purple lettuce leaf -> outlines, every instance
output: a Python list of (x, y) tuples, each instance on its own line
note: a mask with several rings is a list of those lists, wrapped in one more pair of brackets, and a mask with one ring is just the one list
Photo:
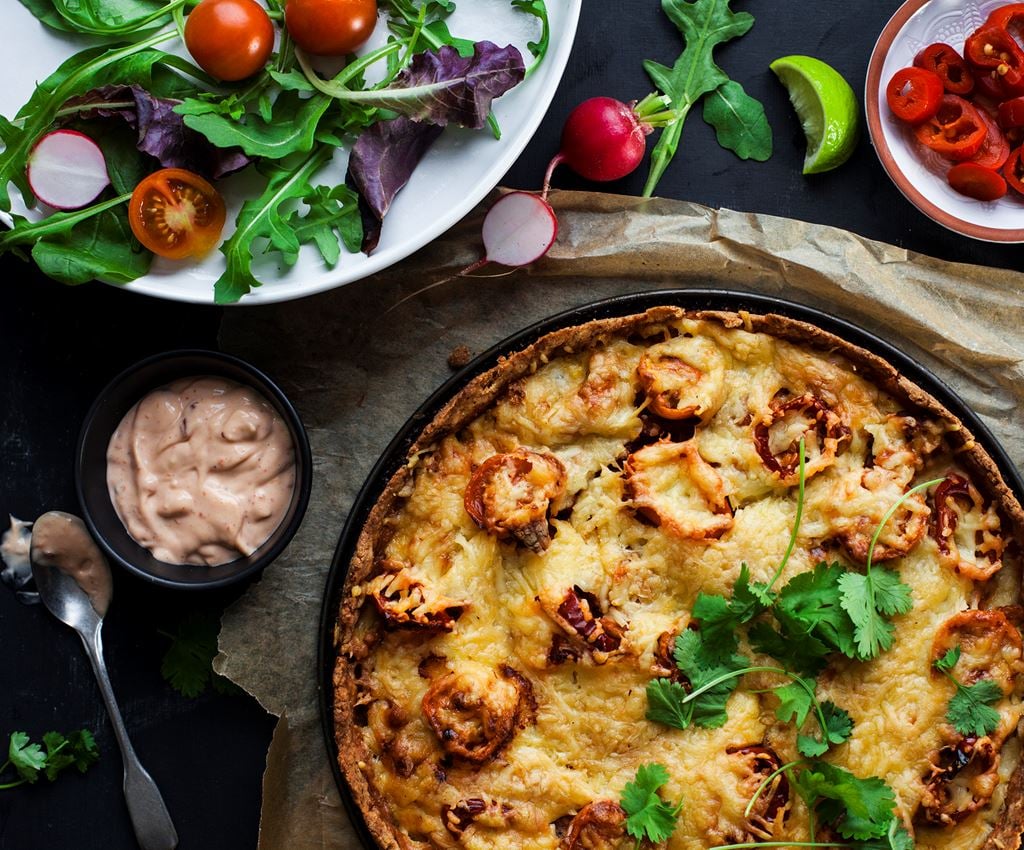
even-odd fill
[(347, 182), (359, 195), (364, 227), (363, 249), (368, 255), (378, 244), (383, 220), (398, 192), (404, 187), (423, 156), (448, 123), (475, 129), (484, 127), (493, 101), (522, 81), (525, 71), (522, 55), (514, 46), (501, 47), (485, 41), (475, 44), (473, 56), (462, 57), (454, 47), (445, 46), (416, 55), (407, 69), (397, 76), (387, 89), (357, 93), (359, 103), (398, 112), (400, 116), (392, 120), (376, 122), (359, 136), (350, 154)]
[(161, 166), (187, 169), (216, 180), (243, 168), (252, 161), (237, 148), (223, 149), (212, 144), (203, 136), (185, 125), (182, 117), (173, 111), (178, 101), (155, 97), (138, 85), (109, 85), (97, 88), (67, 101), (62, 109), (68, 120), (117, 117), (127, 122), (137, 133), (137, 148), (160, 162)]

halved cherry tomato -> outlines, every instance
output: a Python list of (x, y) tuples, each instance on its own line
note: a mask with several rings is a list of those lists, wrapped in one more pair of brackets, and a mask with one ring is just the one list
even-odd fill
[(995, 71), (1002, 87), (1009, 97), (1024, 94), (1024, 52), (1013, 38), (1006, 30), (994, 25), (983, 25), (966, 39), (964, 49), (965, 59), (975, 68), (984, 71)]
[(916, 67), (902, 68), (894, 74), (886, 89), (886, 98), (890, 109), (897, 118), (912, 124), (917, 124), (934, 116), (942, 101), (944, 89), (942, 81), (936, 73)]
[(129, 202), (129, 223), (136, 238), (148, 249), (159, 256), (176, 260), (191, 257), (200, 257), (208, 253), (218, 242), (226, 219), (226, 208), (220, 193), (202, 177), (184, 169), (170, 168), (160, 170), (144, 178), (135, 189)]
[(938, 110), (933, 116), (914, 128), (915, 136), (921, 143), (942, 154), (956, 160), (968, 160), (980, 151), (987, 134), (987, 126), (982, 119), (978, 109), (970, 103), (957, 95), (945, 94)]
[(954, 94), (965, 95), (971, 92), (975, 85), (974, 78), (963, 57), (950, 45), (943, 43), (934, 43), (924, 48), (915, 56), (913, 65), (935, 73), (941, 80), (946, 91)]
[(1008, 159), (1003, 168), (1003, 175), (1009, 186), (1019, 193), (1024, 195), (1024, 161), (1022, 161), (1022, 147), (1017, 147), (1010, 154)]
[(202, 0), (189, 14), (185, 23), (184, 38), (187, 49), (198, 65), (215, 78), (224, 81), (237, 81), (253, 75), (265, 65), (273, 50), (275, 34), (273, 25), (264, 8), (253, 0)]
[(947, 175), (947, 179), (951, 187), (958, 192), (969, 197), (984, 201), (992, 201), (1004, 196), (1007, 191), (1007, 183), (1000, 174), (993, 170), (972, 162), (964, 162), (954, 166)]
[(998, 105), (998, 121), (1001, 127), (1008, 129), (1024, 126), (1024, 96), (1004, 101)]
[(979, 151), (969, 160), (974, 163), (990, 169), (997, 170), (1002, 167), (1009, 155), (1010, 149), (1009, 143), (997, 123), (984, 110), (978, 109), (979, 115), (986, 127), (986, 136)]
[(367, 40), (374, 30), (377, 20), (377, 0), (287, 0), (285, 7), (285, 24), (295, 44), (307, 52), (316, 55), (340, 56), (353, 52)]

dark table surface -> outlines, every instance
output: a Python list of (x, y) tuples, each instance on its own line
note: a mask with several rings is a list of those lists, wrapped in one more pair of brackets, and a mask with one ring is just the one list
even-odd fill
[[(980, 243), (949, 233), (917, 212), (889, 182), (865, 137), (847, 164), (833, 173), (807, 178), (800, 175), (805, 141), (784, 90), (767, 68), (772, 59), (801, 52), (827, 60), (862, 93), (868, 58), (878, 34), (898, 4), (895, 0), (735, 0), (733, 7), (753, 13), (758, 20), (748, 35), (717, 50), (718, 63), (764, 104), (774, 131), (775, 153), (767, 163), (742, 162), (720, 147), (696, 110), (687, 121), (679, 153), (658, 188), (663, 196), (825, 223), (945, 259), (1021, 269), (1020, 248)], [(47, 509), (77, 510), (72, 473), (73, 447), (81, 421), (95, 394), (115, 373), (144, 356), (178, 346), (216, 347), (220, 310), (154, 300), (98, 284), (65, 289), (11, 256), (0, 258), (3, 298), (0, 308), (0, 511), (31, 519)], [(257, 841), (262, 771), (274, 721), (249, 697), (208, 692), (191, 700), (173, 691), (159, 674), (169, 630), (192, 608), (220, 611), (240, 590), (200, 598), (154, 589), (120, 573), (115, 578), (115, 600), (104, 632), (111, 677), (137, 750), (163, 790), (181, 837), (180, 848), (254, 848)], [(120, 791), (121, 765), (86, 659), (73, 634), (37, 608), (24, 607), (0, 587), (0, 737), (19, 729), (38, 737), (47, 730), (94, 729), (104, 757), (87, 775), (0, 792), (0, 850), (75, 849), (133, 850), (136, 846)], [(573, 104), (596, 94), (636, 100), (651, 89), (640, 63), (649, 57), (670, 65), (680, 50), (680, 38), (654, 0), (586, 0), (570, 64), (545, 122), (503, 182), (513, 187), (536, 188), (557, 145), (562, 121)], [(646, 166), (607, 189), (631, 195), (641, 192)], [(565, 188), (599, 189), (561, 169), (554, 185)]]

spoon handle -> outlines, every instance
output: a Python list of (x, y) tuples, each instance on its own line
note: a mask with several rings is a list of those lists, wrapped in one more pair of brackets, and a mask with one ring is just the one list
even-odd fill
[(124, 765), (124, 793), (130, 817), (141, 850), (175, 850), (179, 838), (156, 783), (140, 763), (131, 743), (113, 692), (103, 656), (100, 620), (91, 636), (83, 632), (80, 633), (99, 685), (102, 696), (121, 751)]

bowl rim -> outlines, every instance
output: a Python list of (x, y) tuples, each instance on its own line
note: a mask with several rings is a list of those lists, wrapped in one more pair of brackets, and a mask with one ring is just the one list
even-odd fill
[(886, 137), (881, 115), (879, 88), (884, 61), (893, 43), (909, 20), (931, 0), (906, 0), (895, 12), (881, 32), (870, 57), (865, 84), (864, 100), (869, 134), (872, 145), (885, 171), (904, 197), (929, 218), (951, 231), (978, 240), (996, 243), (1024, 243), (1024, 228), (995, 228), (968, 222), (942, 208), (924, 196), (910, 181), (897, 165)]
[[(221, 588), (243, 581), (261, 572), (275, 560), (289, 544), (301, 525), (308, 507), (312, 487), (313, 469), (311, 446), (305, 427), (296, 409), (278, 384), (259, 368), (240, 358), (214, 349), (184, 348), (166, 351), (149, 356), (121, 370), (98, 392), (84, 417), (75, 447), (75, 492), (88, 530), (110, 560), (134, 575), (158, 586), (180, 590), (205, 590)], [(272, 401), (285, 420), (293, 437), (296, 462), (295, 493), (295, 508), (290, 519), (284, 522), (284, 533), (268, 548), (243, 569), (226, 576), (183, 581), (156, 575), (125, 558), (112, 547), (94, 521), (85, 492), (84, 455), (86, 441), (92, 431), (97, 416), (104, 408), (110, 393), (129, 378), (156, 365), (190, 357), (206, 358), (236, 367), (252, 377), (257, 385), (252, 387), (263, 395), (272, 395)], [(155, 389), (162, 384), (158, 383), (149, 389)]]

